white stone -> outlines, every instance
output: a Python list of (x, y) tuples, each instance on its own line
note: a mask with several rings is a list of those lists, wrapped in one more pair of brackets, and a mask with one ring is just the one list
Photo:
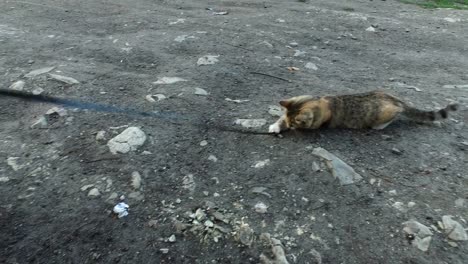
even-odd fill
[(270, 160), (268, 159), (265, 160), (256, 162), (252, 167), (257, 168), (262, 168), (269, 164), (270, 162)]
[(62, 82), (66, 84), (72, 85), (75, 84), (79, 84), (80, 82), (73, 78), (65, 76), (54, 74), (49, 74), (50, 77), (58, 81)]
[(39, 87), (36, 88), (35, 87), (32, 91), (32, 94), (35, 95), (39, 95), (43, 93), (44, 91), (44, 89)]
[(426, 251), (428, 250), (433, 233), (431, 232), (430, 228), (414, 220), (413, 220), (402, 223), (404, 226), (403, 231), (408, 234), (414, 235), (415, 237), (413, 244), (415, 246), (422, 251)]
[(197, 95), (203, 96), (207, 96), (208, 94), (209, 93), (205, 90), (201, 88), (195, 88), (194, 94)]
[(171, 235), (168, 239), (168, 241), (172, 243), (176, 242), (176, 238), (175, 235)]
[(216, 156), (212, 155), (211, 154), (208, 158), (208, 160), (215, 162), (219, 161), (218, 160)]
[(8, 182), (10, 179), (9, 178), (4, 176), (5, 177), (0, 177), (0, 183)]
[(163, 94), (156, 94), (154, 95), (148, 95), (145, 97), (147, 101), (151, 102), (152, 103), (166, 99), (168, 98)]
[(140, 173), (136, 171), (133, 171), (131, 177), (131, 183), (132, 187), (136, 190), (140, 189), (141, 185), (142, 178), (141, 177)]
[(414, 207), (416, 204), (415, 202), (408, 202), (407, 207), (410, 208)]
[(237, 119), (235, 122), (235, 124), (240, 125), (246, 128), (256, 128), (264, 126), (267, 122), (267, 120), (265, 119)]
[(254, 207), (254, 208), (257, 213), (261, 213), (263, 214), (267, 212), (268, 206), (261, 202), (257, 203)]
[(47, 128), (48, 123), (46, 117), (44, 116), (42, 116), (38, 118), (31, 126), (31, 128)]
[(51, 108), (44, 114), (48, 115), (57, 114), (62, 117), (67, 115), (67, 110), (65, 108), (59, 107), (53, 107)]
[(295, 50), (295, 52), (293, 56), (295, 57), (299, 57), (304, 55), (308, 52), (297, 50)]
[(30, 78), (35, 77), (39, 75), (47, 73), (54, 69), (56, 67), (44, 67), (46, 68), (42, 68), (40, 69), (34, 70), (25, 75), (26, 78)]
[(130, 127), (125, 129), (122, 133), (111, 139), (107, 144), (109, 148), (111, 153), (115, 154), (120, 153), (127, 153), (135, 150), (142, 145), (143, 145), (146, 140), (146, 136), (144, 132), (140, 128), (136, 127)]
[(305, 64), (305, 68), (310, 69), (315, 71), (318, 70), (318, 67), (316, 66), (317, 65), (311, 62), (309, 62)]
[(10, 85), (9, 89), (20, 91), (22, 91), (24, 87), (25, 83), (24, 81), (20, 80), (18, 81), (17, 81)]
[(129, 199), (133, 199), (137, 201), (140, 201), (144, 199), (144, 195), (140, 192), (138, 191), (136, 192), (132, 192), (128, 195)]
[(179, 42), (180, 43), (186, 40), (187, 39), (191, 39), (195, 38), (194, 36), (184, 35), (179, 35), (181, 36), (177, 36), (174, 40), (175, 42)]
[(91, 189), (88, 193), (88, 196), (91, 197), (96, 197), (100, 195), (100, 193), (98, 189), (96, 188)]
[(402, 212), (406, 212), (407, 211), (402, 202), (396, 202), (391, 206), (398, 210)]
[(188, 81), (184, 79), (179, 77), (160, 77), (162, 78), (157, 78), (159, 79), (155, 82), (152, 83), (155, 84), (171, 84), (179, 82), (183, 82)]
[(366, 31), (370, 32), (374, 32), (377, 30), (373, 27), (371, 26), (367, 28)]
[(10, 157), (8, 158), (7, 159), (7, 164), (15, 171), (17, 171), (23, 167), (19, 165), (18, 166), (17, 160), (18, 162), (19, 157)]
[(362, 180), (362, 176), (355, 172), (353, 168), (337, 157), (323, 148), (315, 148), (312, 153), (313, 154), (320, 157), (324, 159), (327, 166), (331, 172), (334, 177), (339, 179), (341, 185), (346, 185), (355, 183)]
[(208, 145), (208, 142), (205, 140), (204, 140), (200, 142), (200, 146), (203, 146), (201, 147)]
[(95, 184), (87, 184), (89, 185), (85, 185), (80, 188), (81, 191), (85, 191), (95, 186), (93, 185)]
[(446, 215), (442, 217), (442, 220), (444, 228), (444, 229), (449, 238), (455, 241), (464, 241), (468, 240), (468, 235), (466, 231), (460, 223), (452, 219), (452, 216)]
[(451, 23), (459, 22), (462, 20), (458, 18), (453, 18), (447, 17), (445, 18), (444, 19), (444, 20)]
[(197, 64), (199, 66), (207, 65), (211, 65), (216, 63), (220, 60), (218, 60), (219, 55), (207, 55), (198, 59)]

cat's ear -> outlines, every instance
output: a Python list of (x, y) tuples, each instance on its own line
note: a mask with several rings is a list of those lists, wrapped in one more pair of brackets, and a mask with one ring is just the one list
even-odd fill
[(287, 100), (281, 100), (279, 103), (280, 105), (286, 108), (287, 108), (291, 105), (291, 101)]

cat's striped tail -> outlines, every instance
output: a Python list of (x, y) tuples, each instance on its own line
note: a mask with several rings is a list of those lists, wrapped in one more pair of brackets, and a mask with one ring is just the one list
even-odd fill
[(450, 104), (448, 105), (444, 108), (437, 111), (428, 111), (422, 110), (408, 106), (409, 105), (404, 105), (404, 109), (402, 113), (405, 116), (411, 119), (418, 121), (435, 121), (443, 119), (447, 119), (449, 112), (457, 111), (458, 107), (459, 107), (458, 104), (454, 103), (455, 104)]

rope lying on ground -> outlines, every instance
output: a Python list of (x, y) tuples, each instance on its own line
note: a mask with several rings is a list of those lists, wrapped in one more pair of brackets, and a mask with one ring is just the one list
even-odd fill
[[(190, 120), (187, 115), (183, 115), (173, 112), (146, 112), (124, 107), (108, 105), (104, 104), (87, 102), (73, 99), (68, 99), (45, 95), (36, 95), (23, 91), (8, 89), (0, 89), (0, 95), (17, 98), (25, 101), (49, 103), (63, 106), (69, 108), (76, 108), (96, 111), (97, 112), (101, 112), (121, 114), (132, 116), (136, 116), (148, 118), (154, 118), (168, 120), (173, 124), (198, 126), (207, 129), (215, 129), (221, 131), (257, 135), (273, 135), (273, 134), (266, 132), (255, 131), (239, 129), (232, 127), (216, 124), (217, 125), (212, 125), (201, 123), (197, 123)], [(173, 122), (176, 119), (183, 122)]]

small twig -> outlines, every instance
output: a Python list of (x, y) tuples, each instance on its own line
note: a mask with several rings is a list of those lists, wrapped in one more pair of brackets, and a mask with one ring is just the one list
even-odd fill
[(290, 83), (291, 82), (293, 81), (284, 78), (268, 74), (259, 72), (251, 72), (249, 73), (254, 74), (266, 76), (274, 78), (285, 81)]

